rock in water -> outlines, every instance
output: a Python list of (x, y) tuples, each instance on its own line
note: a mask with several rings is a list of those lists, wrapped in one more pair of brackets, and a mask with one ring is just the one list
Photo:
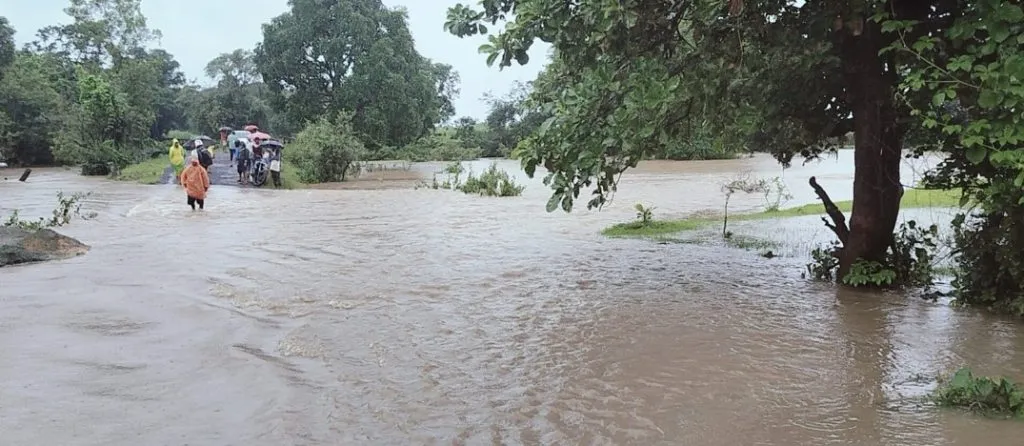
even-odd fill
[(61, 260), (84, 254), (89, 250), (89, 246), (84, 244), (73, 238), (62, 235), (50, 229), (32, 231), (14, 227), (0, 227), (0, 267), (25, 263), (46, 261)]

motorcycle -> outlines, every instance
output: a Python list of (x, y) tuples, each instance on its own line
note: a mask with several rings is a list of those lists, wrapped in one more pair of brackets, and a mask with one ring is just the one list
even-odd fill
[(269, 155), (264, 152), (263, 156), (253, 161), (250, 174), (251, 184), (257, 187), (261, 187), (266, 183), (269, 176)]

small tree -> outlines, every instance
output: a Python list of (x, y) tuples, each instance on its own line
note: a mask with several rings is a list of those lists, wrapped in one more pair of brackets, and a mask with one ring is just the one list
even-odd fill
[(367, 151), (363, 144), (354, 134), (351, 122), (352, 116), (349, 112), (341, 112), (333, 120), (324, 117), (306, 126), (289, 146), (288, 150), (290, 159), (294, 160), (300, 178), (306, 183), (319, 183), (337, 181), (345, 181), (350, 170), (361, 159), (366, 156)]
[(722, 191), (725, 195), (723, 223), (723, 237), (728, 238), (727, 224), (728, 222), (728, 207), (732, 195), (738, 192), (748, 193), (746, 194), (760, 193), (767, 197), (772, 190), (771, 183), (763, 179), (754, 179), (750, 178), (749, 173), (745, 173), (721, 185)]

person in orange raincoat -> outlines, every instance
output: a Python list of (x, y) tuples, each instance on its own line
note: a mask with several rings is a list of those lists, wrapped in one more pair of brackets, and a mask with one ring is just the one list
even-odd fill
[(188, 167), (181, 174), (180, 181), (186, 192), (188, 205), (195, 211), (197, 203), (200, 210), (204, 209), (204, 204), (210, 185), (210, 179), (206, 169), (202, 167), (197, 159), (193, 159)]

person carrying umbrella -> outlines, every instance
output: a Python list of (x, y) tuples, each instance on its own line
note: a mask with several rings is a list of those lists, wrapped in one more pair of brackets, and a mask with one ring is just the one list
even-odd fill
[(172, 141), (169, 151), (169, 160), (174, 170), (174, 179), (179, 179), (185, 167), (185, 151), (179, 142), (175, 137)]
[(234, 130), (230, 127), (225, 126), (219, 129), (220, 137), (220, 145), (229, 148), (230, 157), (229, 161), (234, 161), (237, 155), (236, 147), (229, 145), (229, 141), (228, 134)]

